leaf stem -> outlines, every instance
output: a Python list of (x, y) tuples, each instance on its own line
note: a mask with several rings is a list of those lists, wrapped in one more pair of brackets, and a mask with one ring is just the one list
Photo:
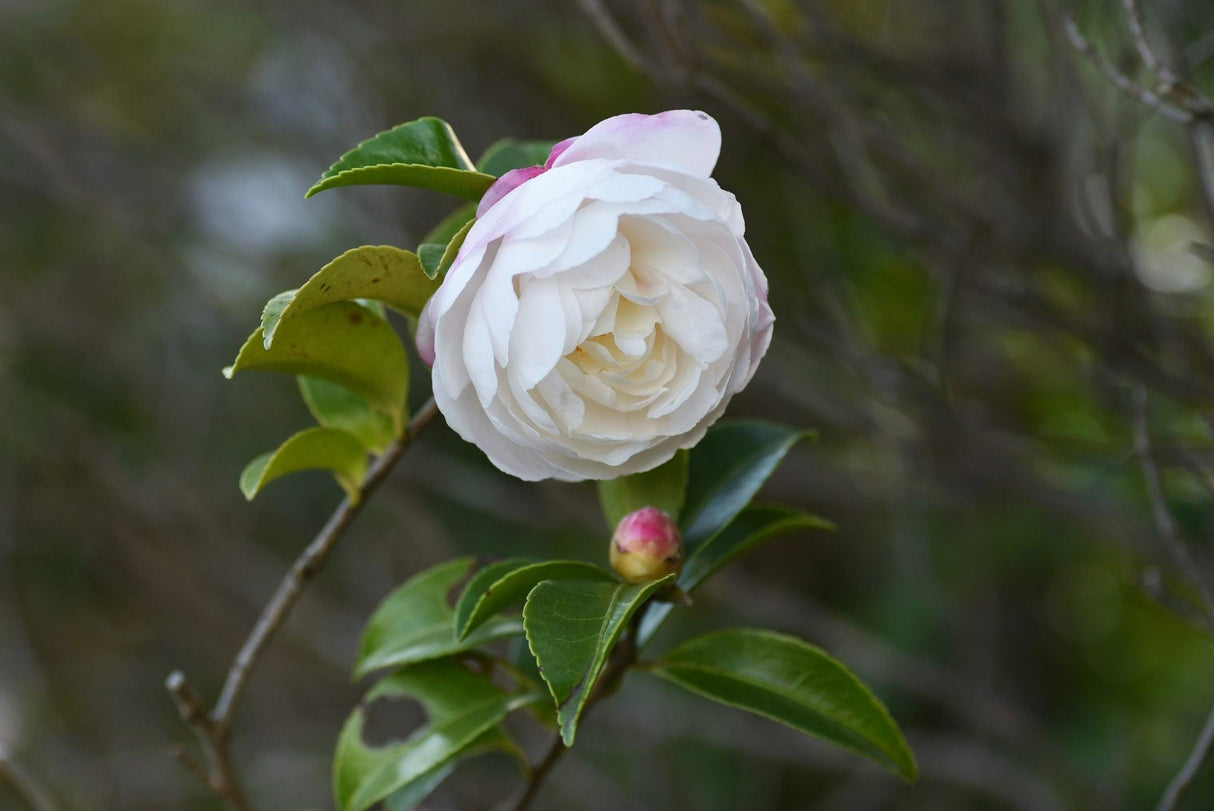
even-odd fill
[(207, 713), (199, 696), (189, 685), (180, 670), (169, 675), (166, 686), (183, 720), (195, 731), (208, 764), (204, 768), (182, 751), (178, 755), (188, 769), (199, 777), (208, 789), (223, 799), (232, 811), (248, 811), (249, 805), (233, 769), (228, 745), (234, 714), (257, 662), (289, 615), (303, 590), (324, 565), (330, 552), (365, 505), (368, 497), (386, 478), (416, 437), (438, 415), (437, 407), (432, 397), (413, 415), (403, 434), (372, 462), (357, 491), (357, 499), (345, 498), (323, 527), (290, 568), (233, 661), (214, 709)]
[[(636, 665), (638, 652), (637, 637), (643, 617), (653, 602), (652, 597), (631, 618), (628, 631), (613, 648), (607, 663), (591, 691), (581, 715), (583, 721), (600, 700), (613, 694), (630, 668)], [(561, 735), (558, 731), (552, 737), (539, 760), (534, 764), (525, 782), (508, 802), (503, 811), (525, 811), (538, 793), (541, 786), (553, 768), (569, 748), (563, 744)]]

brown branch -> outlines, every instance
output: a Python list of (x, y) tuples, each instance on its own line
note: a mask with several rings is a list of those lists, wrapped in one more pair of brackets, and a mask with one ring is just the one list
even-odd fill
[(205, 755), (208, 766), (204, 768), (182, 748), (175, 751), (176, 758), (209, 789), (235, 811), (248, 811), (250, 807), (232, 767), (226, 731), (219, 728), (205, 709), (201, 697), (186, 683), (184, 674), (180, 671), (173, 671), (166, 680), (166, 688), (177, 707), (182, 720), (193, 730)]
[(1188, 757), (1182, 767), (1169, 783), (1155, 811), (1173, 811), (1189, 786), (1211, 754), (1214, 749), (1214, 709), (1211, 709), (1204, 726)]
[(38, 787), (17, 765), (0, 748), (0, 785), (7, 785), (24, 804), (32, 811), (55, 811), (56, 807), (47, 794)]
[[(638, 655), (637, 636), (643, 617), (651, 603), (647, 603), (635, 613), (630, 621), (628, 632), (614, 647), (606, 664), (587, 699), (580, 717), (583, 723), (594, 706), (602, 699), (613, 694), (618, 688), (623, 677), (632, 666), (636, 664)], [(549, 742), (543, 754), (530, 771), (525, 782), (514, 797), (510, 799), (505, 807), (505, 811), (525, 811), (534, 799), (545, 779), (568, 749), (563, 742), (561, 735), (558, 731)]]
[(372, 462), (358, 490), (358, 499), (345, 498), (324, 526), (293, 564), (259, 618), (234, 660), (214, 709), (208, 714), (200, 697), (188, 684), (181, 671), (174, 671), (167, 679), (166, 686), (183, 720), (195, 731), (207, 762), (205, 769), (182, 751), (177, 756), (191, 772), (204, 777), (204, 785), (223, 799), (233, 811), (248, 811), (249, 807), (232, 766), (228, 744), (235, 711), (258, 660), (289, 615), (303, 590), (322, 568), (329, 554), (371, 495), (385, 479), (416, 437), (437, 414), (437, 407), (432, 397), (411, 419), (404, 433)]
[(1146, 390), (1141, 387), (1135, 387), (1132, 397), (1134, 448), (1145, 483), (1153, 519), (1159, 539), (1171, 557), (1175, 566), (1200, 596), (1207, 626), (1214, 629), (1214, 591), (1179, 533), (1174, 519), (1163, 494), (1160, 473), (1152, 449), (1146, 414)]

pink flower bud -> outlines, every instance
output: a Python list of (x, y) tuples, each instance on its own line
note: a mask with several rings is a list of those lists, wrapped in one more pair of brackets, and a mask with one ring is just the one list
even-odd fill
[(624, 517), (617, 526), (611, 542), (610, 561), (613, 569), (625, 582), (638, 583), (651, 581), (679, 571), (683, 561), (681, 536), (674, 520), (666, 513), (654, 507), (645, 507)]

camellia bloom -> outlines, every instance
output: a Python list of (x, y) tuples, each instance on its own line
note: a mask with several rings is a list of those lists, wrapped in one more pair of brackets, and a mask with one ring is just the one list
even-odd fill
[(654, 507), (645, 507), (623, 517), (618, 524), (612, 538), (609, 556), (612, 568), (625, 582), (634, 583), (648, 582), (680, 571), (682, 566), (682, 547), (681, 536), (677, 525), (670, 515)]
[(710, 177), (721, 147), (717, 122), (701, 111), (671, 111), (653, 115), (621, 115), (599, 123), (581, 136), (556, 144), (545, 165), (507, 172), (489, 189), (478, 207), (477, 218), (448, 273), (420, 317), (416, 339), (422, 358), (432, 365), (434, 396), (448, 423), (504, 471), (523, 479), (606, 479), (650, 469), (698, 442), (735, 393), (747, 385), (769, 344), (774, 318), (767, 302), (767, 281), (744, 240), (744, 220), (736, 200)]

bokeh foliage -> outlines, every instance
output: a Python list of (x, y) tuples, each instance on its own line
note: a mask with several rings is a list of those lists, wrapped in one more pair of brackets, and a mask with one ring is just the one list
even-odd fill
[[(767, 546), (697, 595), (696, 632), (737, 624), (772, 626), (811, 640), (850, 664), (892, 709), (920, 759), (921, 781), (913, 788), (799, 738), (637, 678), (615, 712), (598, 714), (548, 788), (551, 807), (754, 808), (1136, 808), (1150, 805), (1185, 756), (1214, 695), (1211, 640), (1166, 606), (1192, 598), (1159, 547), (1133, 446), (1131, 389), (1142, 385), (1169, 505), (1199, 560), (1210, 561), (1214, 511), (1201, 478), (1214, 450), (1202, 417), (1214, 402), (1210, 268), (1187, 244), (1213, 241), (1183, 129), (1126, 100), (1078, 59), (1059, 32), (1064, 10), (1116, 64), (1135, 65), (1118, 3), (796, 1), (609, 4), (647, 63), (635, 70), (575, 3), (444, 1), (268, 4), (58, 0), (0, 7), (0, 407), (0, 740), (69, 807), (208, 808), (200, 789), (165, 754), (182, 731), (160, 684), (165, 671), (183, 664), (209, 694), (282, 570), (336, 500), (325, 474), (292, 478), (247, 505), (234, 482), (245, 461), (313, 419), (292, 388), (270, 378), (226, 386), (219, 374), (248, 334), (249, 314), (356, 243), (415, 248), (458, 201), (383, 187), (302, 197), (331, 159), (368, 134), (427, 113), (452, 121), (474, 156), (503, 133), (556, 140), (617, 112), (699, 106), (721, 119), (726, 140), (718, 177), (743, 202), (751, 245), (771, 280), (777, 343), (733, 413), (819, 427), (820, 441), (796, 447), (765, 493), (834, 520), (837, 533), (806, 532)], [(406, 577), (455, 554), (590, 558), (607, 547), (593, 487), (511, 482), (446, 430), (432, 430), (365, 514), (256, 676), (235, 747), (254, 794), (269, 807), (313, 807), (327, 796), (330, 749), (360, 690), (347, 681), (363, 619)], [(1198, 84), (1210, 93), (1212, 7), (1162, 0), (1149, 6), (1153, 37), (1187, 51)], [(500, 754), (471, 764), (435, 794), (434, 808), (482, 807), (508, 790), (514, 767)], [(1184, 807), (1214, 803), (1214, 777), (1202, 776)], [(425, 399), (426, 380), (412, 380), (410, 403)], [(667, 735), (636, 734), (658, 717)]]

